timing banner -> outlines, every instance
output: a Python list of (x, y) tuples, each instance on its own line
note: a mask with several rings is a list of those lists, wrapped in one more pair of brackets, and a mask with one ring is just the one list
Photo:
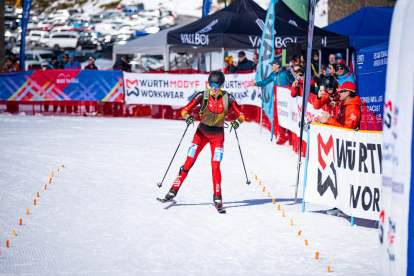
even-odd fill
[(372, 132), (356, 131), (312, 123), (310, 127), (310, 136), (307, 175), (307, 182), (304, 201), (326, 205), (338, 208), (347, 215), (365, 219), (378, 220), (380, 213), (382, 170), (381, 164), (382, 160), (382, 132)]
[[(148, 104), (161, 105), (184, 106), (188, 104), (198, 92), (204, 91), (208, 86), (208, 74), (168, 74), (132, 73), (124, 72), (125, 100), (127, 104)], [(233, 96), (239, 105), (248, 105), (261, 106), (261, 97), (262, 93), (260, 87), (252, 87), (251, 83), (254, 79), (255, 73), (249, 74), (233, 74), (225, 75), (226, 80), (222, 88)]]
[[(289, 130), (296, 134), (298, 136), (300, 136), (300, 123), (302, 103), (302, 97), (298, 97), (292, 98), (290, 90), (288, 88), (279, 86), (277, 89), (277, 102), (278, 122), (280, 126)], [(314, 99), (315, 95), (310, 94), (305, 116), (305, 122), (315, 121), (316, 117), (320, 116), (323, 110), (315, 110), (312, 103)], [(302, 140), (306, 141), (306, 135), (304, 135)], [(306, 129), (303, 130), (306, 131)]]
[(77, 70), (36, 70), (16, 73), (0, 74), (0, 100), (5, 101), (68, 101), (72, 100), (83, 101), (123, 102), (123, 90), (122, 71)]

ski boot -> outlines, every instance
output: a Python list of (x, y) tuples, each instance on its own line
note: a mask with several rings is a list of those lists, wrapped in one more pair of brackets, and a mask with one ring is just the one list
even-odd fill
[(173, 199), (176, 195), (177, 193), (178, 192), (172, 189), (166, 194), (166, 195), (164, 199), (157, 198), (157, 200), (163, 203), (168, 202), (173, 202), (173, 203), (177, 201), (173, 200)]
[(226, 213), (226, 210), (223, 209), (222, 198), (221, 196), (213, 196), (213, 200), (215, 208), (216, 208), (219, 213)]

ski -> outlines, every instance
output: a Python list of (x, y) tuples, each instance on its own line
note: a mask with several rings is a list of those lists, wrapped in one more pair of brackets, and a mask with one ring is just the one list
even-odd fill
[(218, 213), (223, 214), (227, 213), (226, 212), (226, 210), (224, 209), (218, 209), (216, 206), (216, 208), (218, 212)]
[(160, 201), (162, 203), (166, 203), (171, 202), (172, 203), (176, 203), (176, 201), (174, 200), (167, 200), (159, 198), (156, 198), (156, 200)]

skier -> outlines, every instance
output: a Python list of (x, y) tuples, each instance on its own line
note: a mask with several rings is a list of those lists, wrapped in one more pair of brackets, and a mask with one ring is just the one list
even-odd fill
[(244, 113), (234, 98), (227, 92), (221, 89), (225, 79), (224, 73), (217, 71), (213, 71), (209, 76), (208, 80), (210, 88), (198, 93), (181, 111), (181, 115), (185, 118), (187, 125), (193, 124), (195, 118), (189, 114), (189, 111), (199, 105), (201, 106), (200, 113), (201, 122), (198, 126), (191, 145), (188, 151), (186, 161), (180, 169), (177, 177), (170, 190), (162, 201), (165, 202), (172, 201), (187, 176), (189, 171), (200, 153), (207, 143), (210, 143), (212, 156), (211, 160), (213, 179), (213, 188), (214, 192), (213, 199), (216, 208), (219, 212), (224, 213), (222, 202), (221, 187), (221, 178), (220, 163), (223, 157), (224, 129), (224, 122), (227, 116), (229, 106), (238, 114), (239, 118), (231, 122), (231, 126), (236, 130), (241, 123), (245, 121)]

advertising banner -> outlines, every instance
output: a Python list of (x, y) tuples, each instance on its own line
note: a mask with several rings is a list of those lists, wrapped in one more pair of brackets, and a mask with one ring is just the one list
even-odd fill
[[(302, 104), (302, 97), (298, 97), (292, 98), (291, 94), (289, 89), (285, 87), (277, 87), (277, 103), (278, 121), (280, 126), (289, 130), (296, 134), (299, 138), (300, 134), (300, 120)], [(315, 118), (321, 115), (323, 110), (315, 110), (310, 102), (308, 102), (305, 117), (305, 122), (315, 121)], [(314, 95), (311, 93), (309, 100), (313, 100)], [(305, 134), (302, 138), (305, 142), (307, 138)], [(303, 130), (306, 131), (306, 129)]]
[(307, 183), (304, 201), (309, 202), (316, 203), (338, 208), (347, 215), (366, 219), (379, 220), (380, 214), (381, 199), (382, 159), (382, 132), (370, 132), (356, 131), (322, 125), (313, 123), (310, 127), (309, 157), (307, 175)]
[[(201, 92), (208, 88), (208, 74), (150, 74), (132, 73), (124, 72), (125, 100), (127, 104), (143, 104), (166, 105), (178, 106), (182, 107), (188, 104), (198, 92)], [(222, 88), (233, 96), (239, 105), (248, 105), (261, 106), (261, 89), (257, 87), (252, 87), (251, 83), (254, 79), (255, 73), (249, 74), (235, 74), (225, 75), (226, 80)]]
[(68, 101), (72, 100), (91, 101), (118, 102), (123, 102), (123, 92), (122, 71), (77, 70), (38, 70), (16, 73), (0, 74), (0, 100), (5, 101)]

